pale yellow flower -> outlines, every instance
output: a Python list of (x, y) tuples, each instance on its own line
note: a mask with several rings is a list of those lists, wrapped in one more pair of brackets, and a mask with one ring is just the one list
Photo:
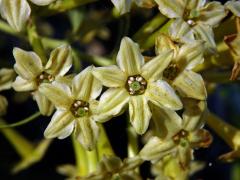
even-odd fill
[(180, 43), (176, 44), (176, 41), (173, 35), (168, 36), (163, 34), (158, 37), (156, 41), (156, 54), (160, 54), (164, 51), (171, 49), (174, 50), (174, 56), (172, 60), (168, 66), (163, 72), (163, 76), (172, 86), (176, 90), (177, 90), (182, 97), (187, 97), (202, 100), (206, 100), (207, 96), (207, 92), (206, 90), (204, 81), (200, 74), (193, 71), (196, 66), (203, 63), (204, 59), (203, 55), (204, 51), (204, 43), (201, 41), (192, 41), (190, 44), (190, 38), (188, 43), (184, 44)]
[(39, 89), (46, 97), (50, 99), (57, 109), (44, 133), (46, 138), (53, 138), (57, 137), (60, 139), (66, 138), (68, 136), (74, 131), (74, 133), (79, 142), (87, 149), (89, 150), (93, 149), (95, 145), (98, 138), (98, 134), (99, 128), (93, 118), (96, 114), (96, 110), (97, 102), (95, 99), (100, 95), (102, 89), (102, 85), (92, 74), (92, 66), (87, 68), (73, 78), (71, 87), (61, 83), (55, 82), (51, 84), (47, 83), (42, 83)]
[(18, 76), (13, 84), (13, 88), (17, 91), (32, 91), (33, 96), (37, 103), (40, 110), (43, 115), (51, 115), (53, 111), (54, 107), (48, 99), (38, 91), (38, 88), (41, 83), (46, 82), (50, 83), (61, 78), (68, 72), (72, 65), (71, 47), (64, 45), (54, 49), (51, 53), (50, 58), (45, 66), (43, 66), (42, 62), (39, 56), (34, 52), (29, 52), (18, 48), (14, 48), (13, 53), (16, 63), (14, 66), (15, 70), (19, 76)]
[(172, 59), (173, 55), (173, 51), (169, 50), (162, 53), (147, 63), (144, 63), (144, 59), (137, 44), (130, 39), (126, 37), (121, 40), (120, 49), (117, 56), (117, 62), (118, 66), (100, 67), (95, 69), (93, 73), (103, 84), (105, 86), (110, 87), (101, 97), (99, 102), (98, 111), (100, 115), (98, 118), (99, 121), (103, 122), (114, 116), (118, 115), (123, 111), (125, 106), (129, 103), (129, 112), (130, 120), (137, 133), (142, 134), (147, 130), (151, 116), (151, 112), (148, 104), (148, 100), (160, 107), (166, 107), (174, 110), (178, 110), (182, 108), (182, 104), (179, 98), (175, 93), (175, 92), (166, 81), (161, 80), (164, 69), (168, 66)]
[[(187, 23), (189, 27), (193, 30), (196, 39), (204, 40), (206, 43), (205, 42), (206, 51), (213, 53), (217, 52), (216, 51), (216, 45), (214, 39), (214, 34), (212, 28), (217, 26), (220, 22), (227, 14), (227, 12), (224, 7), (220, 2), (212, 1), (214, 2), (206, 2), (206, 0), (193, 0), (189, 1), (183, 0), (155, 0), (158, 5), (159, 5), (159, 9), (161, 13), (170, 18), (179, 19), (181, 19)], [(178, 29), (174, 30), (178, 32)]]
[[(0, 0), (0, 12), (2, 17), (7, 20), (7, 21), (11, 27), (18, 31), (20, 31), (24, 28), (25, 24), (29, 18), (31, 13), (31, 9), (29, 3), (28, 4), (27, 0)], [(33, 3), (40, 6), (48, 5), (49, 4), (57, 0), (29, 0)]]
[(176, 112), (166, 109), (160, 109), (153, 106), (153, 118), (156, 131), (156, 136), (153, 136), (147, 143), (140, 152), (140, 156), (145, 160), (151, 160), (152, 162), (156, 162), (161, 159), (167, 155), (171, 155), (178, 159), (181, 168), (185, 169), (189, 167), (189, 163), (193, 158), (193, 151), (195, 148), (206, 147), (212, 142), (211, 136), (209, 132), (203, 129), (204, 122), (206, 114), (206, 106), (205, 102), (196, 102), (191, 100), (184, 105), (186, 108), (181, 118)]

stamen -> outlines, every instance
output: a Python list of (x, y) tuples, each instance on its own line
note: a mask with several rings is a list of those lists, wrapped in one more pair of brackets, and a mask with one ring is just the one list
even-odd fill
[(41, 72), (43, 73), (41, 74), (37, 77), (37, 80), (38, 84), (45, 83), (50, 83), (54, 81), (55, 79), (56, 78), (52, 75), (45, 72)]
[(134, 76), (129, 76), (126, 82), (126, 88), (128, 91), (130, 95), (140, 95), (144, 93), (147, 87), (147, 81), (140, 75), (132, 75)]
[(89, 111), (89, 103), (81, 100), (76, 100), (72, 105), (70, 109), (70, 110), (75, 117), (83, 117), (87, 115), (88, 115)]
[(180, 130), (177, 134), (172, 137), (173, 141), (178, 144), (181, 142), (184, 142), (186, 137), (188, 136), (188, 132), (182, 129), (183, 130)]

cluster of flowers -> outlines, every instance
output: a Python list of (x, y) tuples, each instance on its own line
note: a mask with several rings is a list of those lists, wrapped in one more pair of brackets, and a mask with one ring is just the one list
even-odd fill
[[(16, 63), (13, 68), (18, 75), (12, 86), (16, 91), (30, 91), (35, 99), (42, 114), (49, 116), (57, 109), (44, 133), (46, 138), (56, 138), (63, 139), (73, 133), (82, 145), (88, 150), (93, 150), (99, 136), (99, 130), (98, 123), (103, 123), (122, 113), (128, 108), (130, 121), (137, 134), (144, 135), (148, 129), (152, 117), (152, 135), (136, 158), (123, 163), (118, 159), (103, 160), (100, 170), (88, 178), (93, 179), (107, 170), (106, 176), (110, 176), (108, 171), (118, 171), (125, 176), (125, 171), (131, 171), (145, 160), (149, 160), (156, 164), (167, 157), (177, 159), (178, 164), (183, 170), (188, 168), (193, 157), (193, 150), (197, 148), (206, 147), (211, 143), (211, 136), (208, 131), (203, 129), (204, 122), (207, 111), (206, 101), (207, 95), (203, 79), (200, 74), (194, 72), (194, 68), (203, 62), (205, 53), (216, 53), (216, 45), (214, 39), (213, 28), (217, 26), (230, 10), (236, 16), (240, 16), (240, 1), (228, 1), (225, 6), (218, 2), (205, 2), (205, 0), (193, 0), (189, 1), (181, 0), (172, 1), (162, 0), (149, 1), (145, 0), (135, 0), (138, 6), (151, 8), (157, 4), (161, 13), (174, 20), (170, 26), (167, 34), (160, 34), (156, 40), (155, 49), (156, 57), (146, 61), (138, 45), (126, 36), (122, 39), (116, 61), (117, 65), (102, 67), (89, 66), (71, 79), (65, 76), (72, 66), (72, 59), (71, 48), (65, 44), (53, 50), (47, 63), (43, 65), (39, 56), (34, 52), (25, 51), (19, 48), (14, 48), (13, 53)], [(1, 14), (15, 30), (21, 31), (30, 14), (30, 8), (26, 0), (11, 1), (7, 0), (0, 0)], [(10, 88), (14, 72), (3, 68), (0, 72), (0, 83), (7, 85), (0, 90)], [(130, 10), (132, 1), (120, 0), (111, 0), (122, 15)], [(37, 5), (47, 5), (55, 0), (42, 1), (30, 0)], [(114, 161), (118, 170), (104, 166), (104, 162)], [(7, 100), (0, 95), (0, 100), (4, 102), (0, 104), (6, 106)], [(102, 93), (103, 86), (108, 87), (106, 91)], [(14, 11), (17, 7), (21, 11)]]

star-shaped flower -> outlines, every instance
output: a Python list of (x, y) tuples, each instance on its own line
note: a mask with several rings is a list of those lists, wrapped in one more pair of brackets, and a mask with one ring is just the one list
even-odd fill
[(71, 68), (72, 64), (71, 48), (67, 45), (63, 45), (55, 49), (51, 52), (50, 58), (44, 67), (40, 58), (36, 53), (32, 52), (25, 51), (19, 48), (14, 48), (13, 53), (16, 63), (14, 66), (14, 68), (18, 75), (15, 81), (12, 86), (17, 91), (32, 91), (35, 100), (36, 100), (41, 113), (44, 115), (51, 115), (53, 111), (54, 107), (50, 101), (43, 95), (38, 91), (38, 86), (44, 82), (50, 83), (56, 80), (60, 80), (69, 70)]
[(73, 79), (71, 87), (61, 83), (55, 82), (51, 84), (47, 83), (42, 84), (39, 89), (46, 97), (50, 99), (57, 109), (44, 133), (45, 137), (49, 138), (53, 138), (57, 137), (60, 139), (66, 138), (68, 136), (74, 131), (75, 136), (84, 147), (89, 150), (93, 149), (98, 137), (98, 133), (99, 129), (96, 123), (92, 117), (96, 115), (96, 111), (97, 101), (95, 100), (100, 94), (102, 89), (102, 85), (92, 74), (92, 66), (87, 68), (77, 75)]
[(227, 14), (227, 13), (223, 5), (222, 6), (220, 2), (206, 2), (206, 0), (193, 0), (189, 1), (183, 0), (174, 0), (170, 1), (166, 0), (155, 0), (158, 5), (159, 5), (159, 9), (161, 13), (170, 18), (179, 19), (181, 19), (185, 21), (193, 30), (196, 37), (196, 39), (198, 39), (206, 41), (205, 48), (206, 46), (206, 50), (212, 53), (216, 51), (216, 45), (214, 40), (214, 36), (212, 28), (217, 26), (220, 22)]
[(130, 39), (126, 37), (121, 40), (120, 49), (117, 56), (117, 62), (118, 66), (114, 65), (113, 66), (96, 68), (93, 73), (103, 84), (104, 86), (111, 87), (101, 96), (98, 108), (98, 112), (101, 113), (98, 120), (103, 122), (114, 116), (115, 116), (122, 112), (124, 107), (129, 103), (129, 110), (130, 120), (137, 133), (142, 134), (147, 130), (151, 116), (151, 112), (148, 103), (150, 101), (160, 107), (166, 107), (174, 110), (178, 110), (182, 108), (182, 104), (179, 98), (175, 93), (175, 92), (166, 81), (161, 80), (164, 69), (168, 66), (172, 59), (173, 55), (173, 51), (169, 50), (162, 53), (147, 63), (144, 63), (144, 59), (137, 44)]
[(150, 8), (154, 6), (155, 5), (154, 0), (111, 0), (114, 5), (120, 14), (124, 14), (128, 12), (130, 12), (131, 7), (134, 2), (137, 6), (146, 8)]
[(177, 113), (171, 110), (165, 109), (160, 109), (153, 106), (153, 111), (154, 113), (153, 118), (155, 125), (156, 131), (156, 136), (152, 137), (148, 142), (143, 148), (140, 153), (140, 157), (141, 157), (145, 160), (151, 160), (152, 162), (156, 162), (161, 159), (167, 155), (171, 155), (177, 158), (179, 163), (183, 169), (189, 168), (189, 164), (193, 157), (193, 151), (195, 148), (206, 147), (211, 143), (212, 139), (210, 133), (202, 128), (204, 121), (206, 113), (206, 105), (204, 101), (197, 102), (191, 100), (184, 105), (186, 108), (181, 118)]
[[(7, 20), (7, 21), (11, 27), (18, 31), (20, 31), (23, 29), (25, 24), (29, 18), (31, 13), (31, 9), (29, 4), (28, 4), (27, 0), (0, 0), (0, 12), (2, 17)], [(29, 0), (33, 3), (39, 6), (42, 6), (47, 5), (57, 0)]]
[[(200, 74), (194, 72), (193, 69), (204, 61), (203, 52), (204, 54), (204, 43), (201, 41), (195, 41), (190, 38), (191, 34), (184, 30), (184, 28), (179, 28), (179, 34), (181, 30), (186, 33), (181, 33), (186, 35), (181, 39), (177, 39), (181, 35), (169, 32), (169, 35), (162, 34), (157, 38), (156, 43), (156, 54), (160, 54), (164, 51), (171, 49), (174, 50), (174, 56), (172, 60), (168, 66), (163, 72), (163, 76), (173, 87), (173, 88), (177, 90), (182, 97), (187, 97), (201, 100), (205, 100), (207, 98), (207, 94), (204, 82)], [(172, 27), (180, 27), (174, 22)], [(184, 41), (188, 41), (188, 43), (183, 44)], [(190, 36), (188, 37), (188, 33)]]

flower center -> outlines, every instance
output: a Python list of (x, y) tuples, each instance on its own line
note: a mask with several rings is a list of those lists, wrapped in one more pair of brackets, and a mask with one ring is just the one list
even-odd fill
[(89, 103), (81, 100), (78, 100), (74, 101), (74, 102), (71, 107), (70, 110), (75, 117), (83, 117), (87, 115), (88, 115), (89, 111)]
[(37, 77), (37, 80), (38, 84), (45, 83), (50, 83), (54, 81), (55, 79), (56, 78), (52, 75), (45, 72), (41, 72), (43, 73), (41, 74)]
[(172, 137), (173, 140), (176, 144), (180, 144), (182, 146), (186, 146), (187, 141), (186, 138), (188, 136), (188, 132), (184, 130), (180, 130), (177, 134)]
[(171, 63), (163, 72), (163, 77), (167, 79), (172, 81), (173, 80), (176, 78), (180, 71), (180, 69), (176, 63)]
[(195, 10), (196, 9), (190, 10), (186, 9), (184, 12), (183, 17), (184, 20), (191, 26), (197, 25), (196, 24), (195, 20), (198, 18), (200, 14), (199, 15), (199, 11)]
[(140, 95), (144, 93), (147, 87), (147, 81), (140, 75), (132, 75), (134, 76), (129, 76), (126, 83), (126, 88), (128, 91), (130, 95)]

